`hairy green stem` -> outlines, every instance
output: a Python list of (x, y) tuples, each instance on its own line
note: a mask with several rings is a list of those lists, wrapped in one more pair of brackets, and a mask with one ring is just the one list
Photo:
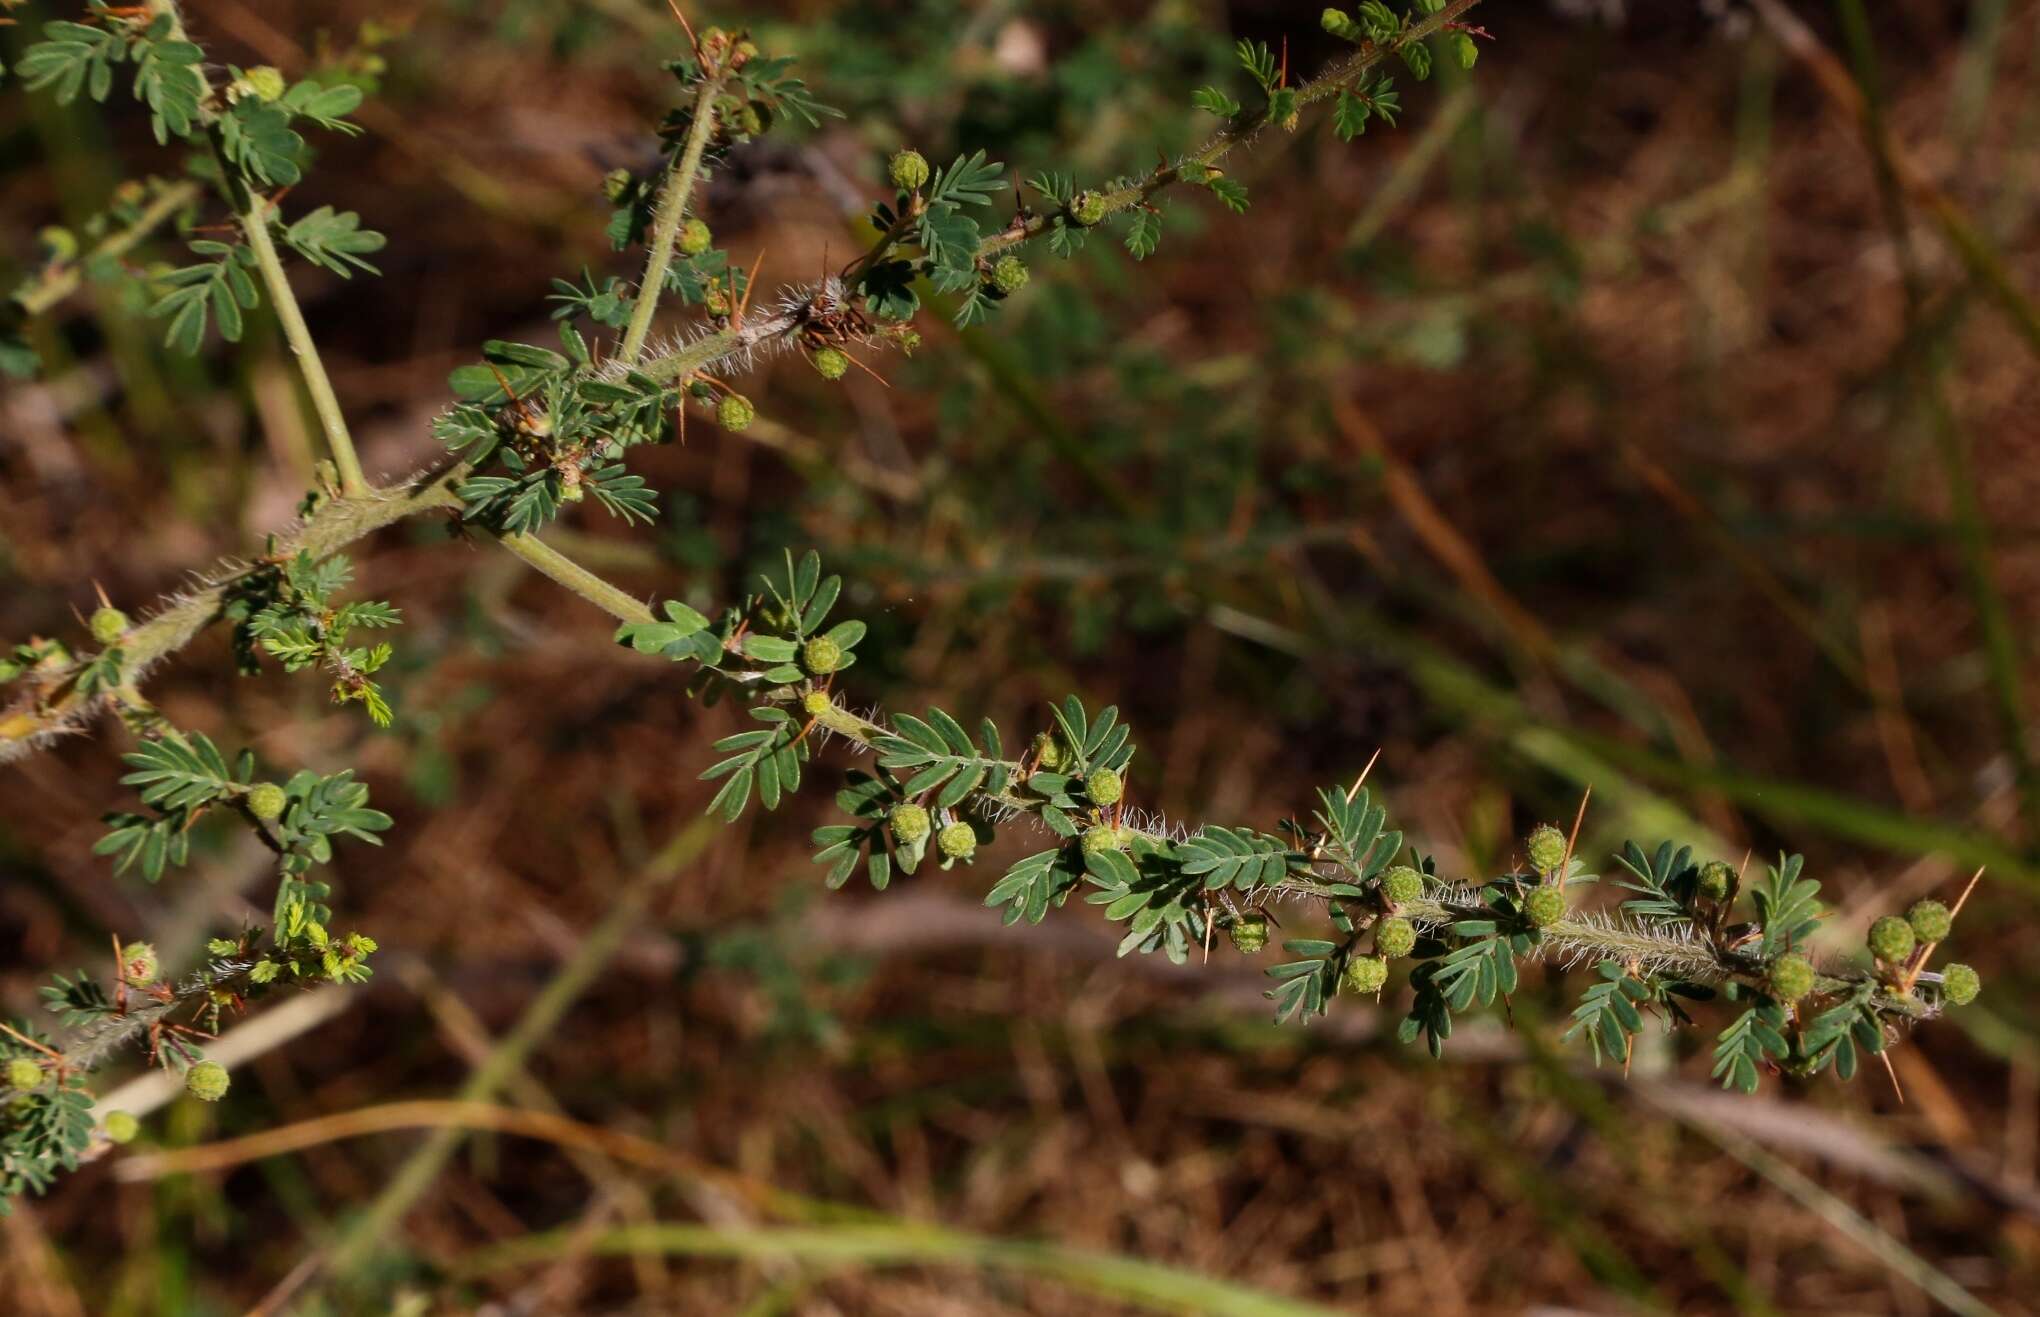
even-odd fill
[(33, 316), (45, 313), (71, 295), (81, 284), (85, 267), (97, 261), (120, 258), (149, 236), (178, 211), (196, 201), (201, 193), (199, 184), (187, 180), (168, 185), (142, 210), (133, 223), (101, 240), (89, 253), (50, 271), (33, 285), (15, 294), (13, 299), (25, 314)]
[[(1633, 919), (1569, 917), (1543, 930), (1539, 944), (1529, 955), (1647, 966), (1691, 982), (1715, 986), (1730, 982), (1763, 987), (1764, 964), (1719, 951), (1708, 939), (1655, 930)], [(650, 608), (549, 546), (528, 536), (505, 536), (502, 543), (534, 568), (624, 622), (655, 621)], [(1456, 897), (1452, 888), (1441, 888), (1424, 898), (1398, 907), (1397, 913), (1428, 927), (1445, 928), (1460, 920), (1492, 918), (1494, 913), (1467, 891)], [(831, 697), (805, 708), (815, 723), (869, 753), (879, 752), (879, 738), (896, 735), (883, 724), (853, 711)], [(1041, 802), (1009, 789), (994, 793), (980, 789), (972, 796), (993, 813), (1033, 813)], [(1927, 1005), (1911, 994), (1880, 992), (1874, 1002), (1883, 1013), (1918, 1019), (1928, 1013)], [(1330, 899), (1331, 884), (1293, 875), (1270, 889), (1270, 895)], [(1845, 995), (1867, 979), (1860, 971), (1822, 973), (1815, 989), (1825, 995)], [(988, 765), (1005, 769), (1010, 780), (1024, 781), (1020, 762), (987, 760)], [(1132, 829), (1157, 842), (1171, 840), (1167, 832), (1150, 829)]]
[(617, 356), (627, 365), (635, 366), (641, 357), (663, 286), (677, 237), (704, 154), (715, 127), (714, 99), (721, 91), (720, 77), (704, 78), (696, 95), (692, 124), (679, 161), (669, 169), (657, 203), (649, 252), (631, 318)]
[[(417, 514), (462, 506), (453, 490), (468, 471), (462, 464), (435, 475), (418, 477), (408, 484), (329, 499), (295, 528), (273, 538), (268, 552), (257, 562), (223, 561), (195, 587), (178, 595), (150, 618), (132, 627), (117, 643), (124, 673), (132, 682), (190, 641), (220, 616), (234, 588), (250, 577), (305, 552), (320, 560), (373, 532)], [(30, 689), (23, 700), (0, 710), (0, 764), (27, 754), (48, 738), (80, 727), (105, 707), (105, 697), (84, 697), (71, 681), (84, 664), (74, 663), (62, 669), (25, 676), (20, 683)]]
[(757, 327), (750, 330), (724, 329), (699, 338), (670, 354), (646, 362), (638, 368), (638, 372), (660, 383), (677, 383), (693, 372), (744, 350), (764, 336)]
[(511, 533), (499, 536), (498, 541), (505, 549), (551, 580), (621, 620), (632, 622), (652, 622), (657, 619), (647, 606), (532, 535)]
[[(257, 261), (257, 267), (289, 347), (297, 362), (329, 448), (344, 495), (359, 496), (370, 491), (340, 404), (268, 229), (269, 202), (255, 193), (227, 158), (219, 127), (221, 116), (210, 101), (215, 91), (202, 65), (197, 74), (206, 94), (198, 115), (207, 128), (221, 189)], [(182, 41), (186, 36), (177, 0), (148, 0), (151, 11), (170, 17), (173, 36)]]
[(289, 347), (298, 364), (333, 459), (344, 495), (361, 495), (370, 491), (343, 413), (322, 360), (269, 232), (266, 200), (250, 194), (247, 206), (236, 216), (257, 260), (257, 266)]

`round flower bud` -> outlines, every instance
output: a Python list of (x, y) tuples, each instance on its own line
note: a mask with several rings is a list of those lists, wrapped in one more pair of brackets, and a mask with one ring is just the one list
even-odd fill
[(931, 176), (928, 161), (918, 152), (910, 149), (897, 152), (889, 161), (888, 172), (890, 180), (896, 188), (906, 191), (914, 191), (925, 185)]
[(1228, 935), (1236, 950), (1245, 955), (1256, 954), (1265, 948), (1269, 940), (1269, 923), (1265, 915), (1255, 912), (1249, 912), (1236, 917), (1227, 928)]
[(67, 228), (60, 226), (47, 226), (37, 231), (38, 242), (51, 262), (66, 262), (75, 258), (79, 251), (79, 245), (75, 235)]
[(1119, 801), (1123, 794), (1123, 783), (1119, 774), (1110, 768), (1099, 768), (1092, 771), (1085, 780), (1086, 794), (1094, 805), (1105, 808)]
[(275, 66), (261, 65), (247, 70), (243, 77), (248, 90), (259, 99), (266, 102), (277, 101), (286, 91), (285, 76)]
[(1397, 917), (1381, 920), (1374, 928), (1375, 948), (1379, 955), (1390, 958), (1397, 958), (1409, 955), (1414, 948), (1417, 936), (1414, 926), (1409, 920)]
[(810, 360), (815, 369), (824, 379), (832, 381), (841, 379), (847, 372), (852, 362), (845, 352), (833, 347), (824, 347), (812, 353)]
[(132, 986), (143, 987), (155, 982), (159, 975), (160, 969), (158, 954), (151, 944), (144, 942), (125, 944), (120, 949), (120, 973), (123, 981)]
[(924, 806), (912, 803), (902, 803), (891, 809), (888, 818), (890, 828), (896, 840), (903, 844), (910, 845), (921, 841), (929, 836), (932, 825), (930, 815)]
[(946, 858), (968, 860), (974, 854), (977, 843), (975, 831), (969, 822), (957, 821), (945, 826), (937, 836), (938, 849)]
[(811, 690), (802, 698), (803, 709), (812, 717), (818, 718), (830, 712), (834, 708), (832, 698), (825, 692), (820, 690)]
[(289, 800), (284, 788), (274, 783), (264, 782), (256, 785), (247, 793), (246, 802), (251, 814), (256, 818), (265, 822), (274, 821), (282, 816)]
[(224, 1066), (214, 1061), (206, 1060), (192, 1066), (185, 1073), (185, 1086), (188, 1093), (202, 1101), (213, 1102), (223, 1097), (229, 1089), (231, 1081), (229, 1073)]
[(1779, 1002), (1788, 1003), (1796, 1002), (1812, 991), (1815, 983), (1816, 973), (1810, 962), (1800, 955), (1785, 955), (1771, 966), (1768, 977), (1768, 989), (1771, 996)]
[(1077, 194), (1069, 208), (1069, 216), (1079, 227), (1089, 227), (1098, 224), (1106, 217), (1107, 209), (1104, 195), (1087, 190)]
[(747, 428), (755, 417), (755, 408), (749, 400), (741, 395), (729, 394), (722, 398), (717, 407), (717, 423), (725, 430), (735, 432)]
[(88, 628), (93, 639), (102, 646), (111, 645), (119, 641), (129, 628), (129, 619), (125, 613), (116, 608), (106, 606), (93, 611), (88, 621)]
[(843, 666), (844, 654), (839, 643), (826, 635), (812, 637), (802, 647), (801, 655), (802, 663), (811, 674), (826, 675), (836, 671)]
[(1919, 941), (1925, 943), (1937, 943), (1946, 939), (1952, 930), (1952, 916), (1947, 906), (1937, 900), (1923, 900), (1914, 904), (1907, 912), (1907, 921)]
[(1541, 824), (1529, 833), (1525, 842), (1527, 856), (1533, 869), (1541, 875), (1557, 871), (1565, 863), (1567, 845), (1565, 835), (1556, 828), (1547, 824)]
[(1388, 960), (1381, 956), (1355, 956), (1348, 960), (1341, 974), (1340, 989), (1359, 995), (1378, 994), (1388, 979)]
[(1009, 296), (1025, 286), (1031, 276), (1023, 260), (1011, 253), (999, 258), (992, 266), (988, 276), (991, 287), (1001, 296)]
[(133, 1114), (122, 1110), (108, 1112), (102, 1123), (102, 1129), (107, 1139), (113, 1144), (124, 1145), (132, 1141), (139, 1133), (139, 1122)]
[(1064, 763), (1064, 753), (1060, 740), (1051, 732), (1042, 732), (1037, 735), (1033, 743), (1033, 749), (1036, 761), (1040, 768), (1047, 771), (1054, 771)]
[(41, 1064), (31, 1057), (17, 1056), (7, 1061), (6, 1076), (8, 1086), (18, 1092), (27, 1092), (40, 1087), (45, 1079), (45, 1072)]
[(1339, 35), (1352, 24), (1352, 18), (1339, 8), (1327, 7), (1321, 11), (1321, 28), (1326, 32), (1333, 35)]
[(1085, 830), (1081, 836), (1080, 847), (1083, 854), (1087, 856), (1094, 855), (1105, 851), (1125, 849), (1129, 842), (1126, 829), (1098, 824)]
[(1416, 868), (1401, 864), (1390, 869), (1381, 876), (1381, 891), (1390, 903), (1398, 906), (1420, 899), (1424, 890), (1424, 877)]
[(1710, 900), (1721, 901), (1729, 895), (1734, 879), (1734, 870), (1727, 863), (1717, 860), (1704, 864), (1698, 874), (1697, 889), (1700, 895)]
[(1916, 939), (1912, 926), (1903, 919), (1895, 916), (1883, 916), (1873, 922), (1868, 932), (1867, 943), (1874, 956), (1887, 964), (1896, 964), (1906, 959), (1914, 951)]
[(610, 171), (604, 176), (602, 188), (604, 197), (613, 204), (621, 202), (631, 187), (634, 177), (629, 169), (619, 168)]
[(1976, 998), (1980, 990), (1980, 976), (1971, 966), (1957, 963), (1944, 966), (1942, 970), (1942, 994), (1947, 1003), (1959, 1006), (1968, 1004)]
[(1529, 923), (1536, 928), (1547, 928), (1555, 924), (1564, 917), (1567, 911), (1567, 902), (1562, 890), (1555, 886), (1540, 886), (1527, 891), (1522, 901), (1522, 911)]
[(709, 250), (713, 241), (712, 231), (705, 222), (697, 218), (689, 218), (681, 226), (678, 239), (679, 250), (686, 256), (697, 256)]
[(769, 125), (762, 103), (753, 101), (746, 101), (737, 106), (732, 117), (737, 128), (743, 135), (756, 137), (764, 133)]
[(722, 317), (729, 315), (730, 306), (728, 298), (721, 284), (712, 284), (702, 293), (702, 303), (704, 308), (711, 316)]

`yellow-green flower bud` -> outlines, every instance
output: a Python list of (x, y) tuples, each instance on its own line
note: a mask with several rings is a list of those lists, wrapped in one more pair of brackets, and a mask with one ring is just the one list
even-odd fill
[(132, 1114), (123, 1110), (116, 1110), (108, 1113), (102, 1123), (102, 1130), (108, 1141), (116, 1145), (124, 1145), (132, 1141), (139, 1133), (139, 1120)]
[(66, 262), (75, 258), (79, 252), (79, 243), (70, 229), (60, 226), (46, 226), (38, 231), (38, 241), (50, 262), (57, 263)]
[(1528, 922), (1535, 928), (1548, 928), (1563, 919), (1567, 911), (1567, 902), (1563, 892), (1558, 886), (1537, 886), (1526, 893), (1522, 901), (1522, 910)]
[(217, 1062), (208, 1060), (195, 1063), (185, 1074), (185, 1086), (188, 1093), (199, 1100), (209, 1102), (217, 1101), (225, 1095), (230, 1086), (231, 1078), (226, 1068)]
[(1269, 922), (1265, 915), (1254, 911), (1237, 916), (1227, 928), (1228, 935), (1235, 949), (1242, 954), (1250, 955), (1258, 953), (1267, 946), (1270, 934)]
[(610, 171), (604, 177), (602, 190), (605, 198), (613, 204), (620, 203), (629, 191), (633, 182), (633, 176), (630, 170), (623, 168), (618, 168)]
[(1058, 738), (1051, 732), (1042, 732), (1037, 735), (1033, 743), (1034, 756), (1038, 767), (1045, 771), (1053, 772), (1061, 767), (1065, 759), (1063, 746)]
[(1367, 34), (1344, 10), (1328, 7), (1322, 10), (1320, 19), (1321, 27), (1325, 32), (1341, 39), (1357, 43), (1367, 40)]
[(1072, 202), (1069, 211), (1070, 217), (1079, 227), (1089, 227), (1098, 224), (1107, 216), (1107, 201), (1102, 194), (1089, 190), (1078, 193)]
[(1123, 794), (1123, 781), (1115, 770), (1101, 767), (1092, 771), (1085, 780), (1086, 794), (1094, 805), (1107, 808), (1121, 799)]
[(1917, 940), (1912, 926), (1905, 920), (1895, 916), (1883, 916), (1873, 922), (1868, 932), (1867, 943), (1874, 956), (1887, 964), (1897, 964), (1909, 957), (1915, 948)]
[(713, 242), (712, 230), (705, 222), (697, 218), (689, 218), (681, 226), (678, 239), (679, 250), (686, 256), (697, 256), (709, 250)]
[(1697, 877), (1697, 890), (1701, 896), (1713, 901), (1720, 901), (1726, 899), (1733, 885), (1734, 871), (1727, 863), (1716, 860), (1708, 862), (1702, 866)]
[(945, 826), (937, 836), (937, 843), (940, 853), (949, 859), (968, 860), (973, 856), (977, 845), (975, 829), (967, 821), (956, 821)]
[(1793, 1003), (1807, 996), (1813, 989), (1816, 978), (1814, 967), (1803, 956), (1787, 955), (1772, 964), (1768, 977), (1769, 994), (1780, 1003)]
[(824, 379), (832, 381), (841, 379), (847, 372), (851, 364), (851, 358), (842, 350), (832, 347), (824, 347), (812, 353), (810, 360), (815, 369)]
[(717, 422), (725, 431), (737, 432), (747, 428), (755, 418), (755, 408), (749, 400), (741, 395), (727, 394), (719, 402), (717, 408)]
[(1971, 966), (1957, 963), (1944, 966), (1942, 970), (1942, 993), (1948, 1003), (1959, 1006), (1970, 1004), (1980, 992), (1980, 976)]
[(27, 1092), (40, 1087), (45, 1079), (45, 1071), (41, 1064), (31, 1057), (17, 1056), (7, 1061), (6, 1074), (8, 1086), (18, 1092)]
[(989, 273), (989, 284), (1001, 296), (1009, 296), (1025, 286), (1030, 276), (1024, 261), (1014, 255), (1008, 254), (999, 258), (993, 265)]
[(88, 621), (88, 629), (94, 641), (103, 646), (113, 645), (121, 639), (129, 628), (130, 620), (124, 612), (110, 606), (103, 606), (92, 613)]
[(259, 820), (266, 822), (275, 821), (281, 817), (288, 803), (288, 797), (284, 788), (274, 783), (264, 782), (256, 785), (249, 791), (246, 800), (250, 813)]
[(1382, 893), (1389, 903), (1399, 906), (1420, 899), (1424, 890), (1424, 879), (1422, 874), (1413, 867), (1402, 865), (1391, 868), (1382, 875), (1380, 880)]
[(844, 653), (839, 643), (827, 635), (811, 637), (802, 647), (801, 656), (803, 665), (811, 673), (818, 676), (833, 673), (843, 666)]
[(931, 832), (932, 822), (926, 807), (909, 802), (897, 805), (889, 812), (888, 821), (894, 838), (903, 845), (911, 845), (927, 838)]
[(147, 942), (136, 942), (121, 946), (119, 963), (122, 979), (131, 986), (144, 987), (155, 982), (160, 975), (160, 962), (155, 948)]
[(1907, 913), (1907, 920), (1918, 940), (1925, 943), (1937, 943), (1946, 939), (1952, 931), (1952, 916), (1946, 904), (1936, 900), (1923, 900), (1914, 904)]
[(1099, 824), (1085, 830), (1080, 837), (1080, 848), (1083, 854), (1088, 856), (1107, 851), (1124, 849), (1131, 843), (1127, 829)]
[(1548, 824), (1541, 824), (1529, 833), (1525, 843), (1527, 856), (1532, 867), (1538, 874), (1547, 874), (1558, 870), (1565, 863), (1567, 843), (1565, 835), (1558, 829)]
[(890, 180), (896, 188), (905, 191), (914, 191), (925, 185), (931, 176), (928, 161), (918, 152), (910, 149), (897, 152), (889, 161), (888, 172)]
[(1380, 956), (1355, 956), (1349, 959), (1342, 972), (1340, 982), (1341, 989), (1359, 995), (1369, 995), (1380, 992), (1387, 980), (1389, 968), (1387, 958)]
[(1397, 958), (1409, 955), (1414, 948), (1417, 936), (1414, 926), (1409, 920), (1397, 916), (1381, 920), (1375, 927), (1375, 949), (1382, 957)]

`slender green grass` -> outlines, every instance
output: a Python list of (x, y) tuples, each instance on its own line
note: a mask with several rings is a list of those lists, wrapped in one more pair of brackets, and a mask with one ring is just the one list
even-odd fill
[(1156, 1312), (1212, 1314), (1216, 1317), (1318, 1317), (1333, 1310), (1243, 1287), (1188, 1269), (1047, 1243), (998, 1239), (926, 1223), (895, 1220), (818, 1226), (724, 1228), (672, 1223), (588, 1233), (574, 1227), (529, 1236), (471, 1254), (460, 1269), (468, 1275), (480, 1275), (572, 1255), (617, 1256), (648, 1252), (752, 1262), (783, 1261), (825, 1271), (858, 1270), (912, 1266), (992, 1269), (1060, 1283), (1079, 1291)]

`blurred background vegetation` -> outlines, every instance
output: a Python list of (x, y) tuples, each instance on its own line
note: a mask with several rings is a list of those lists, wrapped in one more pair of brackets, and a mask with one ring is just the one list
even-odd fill
[[(1275, 1304), (1199, 1277), (1297, 1301), (1384, 1310), (2036, 1311), (2040, 1070), (2027, 944), (2040, 900), (2040, 795), (2024, 734), (2040, 587), (2040, 320), (2018, 289), (2040, 289), (2040, 4), (2000, 0), (1774, 5), (1484, 4), (1481, 63), (1403, 90), (1405, 126), (1344, 147), (1318, 119), (1235, 163), (1256, 201), (1246, 219), (1173, 197), (1160, 252), (1137, 266), (1111, 241), (1050, 261), (991, 327), (959, 334), (927, 315), (924, 351), (833, 387), (788, 357), (743, 384), (761, 420), (632, 459), (669, 497), (651, 533), (582, 517), (558, 538), (633, 591), (727, 601), (787, 544), (819, 546), (874, 631), (847, 689), (901, 710), (936, 703), (1030, 729), (1067, 689), (1126, 709), (1142, 748), (1131, 786), (1143, 807), (1269, 826), (1369, 760), (1395, 818), (1454, 875), (1506, 866), (1531, 822), (1569, 819), (1588, 786), (1587, 851), (1681, 835), (1730, 860), (1802, 849), (1833, 900), (1832, 945), (1857, 946), (1869, 918), (1987, 871), (1957, 937), (1986, 994), (1855, 1084), (1773, 1082), (1753, 1101), (1710, 1090), (1702, 1035), (1649, 1036), (1628, 1083), (1545, 1047), (1569, 999), (1550, 970), (1435, 1064), (1392, 1041), (1396, 994), (1307, 1030), (1271, 1027), (1254, 966), (1115, 960), (1113, 934), (1083, 908), (1009, 931), (979, 901), (1016, 841), (967, 870), (826, 896), (805, 845), (827, 793), (703, 832), (707, 749), (742, 713), (689, 700), (671, 671), (611, 646), (600, 615), (442, 524), (396, 531), (359, 555), (362, 590), (405, 609), (390, 733), (326, 704), (320, 682), (234, 679), (223, 635), (196, 644), (151, 687), (172, 720), (287, 766), (358, 767), (399, 823), (386, 848), (339, 855), (335, 907), (383, 944), (377, 977), (255, 1034), (227, 1102), (173, 1104), (149, 1126), (164, 1151), (305, 1122), (296, 1144), (206, 1165), (109, 1158), (0, 1226), (0, 1307), (31, 1314), (217, 1313), (254, 1305), (364, 1213), (402, 1216), (387, 1246), (346, 1256), (335, 1311), (1053, 1313)], [(649, 0), (204, 0), (190, 20), (217, 60), (349, 73), (373, 86), (361, 139), (327, 141), (297, 203), (354, 209), (392, 237), (376, 281), (299, 271), (299, 289), (374, 478), (425, 464), (447, 373), (488, 336), (544, 342), (552, 278), (632, 271), (604, 242), (603, 173), (649, 161), (678, 28)], [(1227, 69), (1235, 36), (1282, 40), (1302, 72), (1332, 53), (1311, 5), (926, 2), (690, 14), (752, 27), (848, 119), (736, 154), (705, 193), (718, 241), (773, 281), (815, 276), (859, 250), (886, 154), (903, 145), (1103, 178), (1198, 139), (1188, 94)], [(177, 358), (117, 294), (89, 289), (34, 330), (47, 381), (0, 384), (0, 636), (75, 631), (97, 584), (132, 606), (284, 522), (312, 479), (313, 428), (275, 333)], [(109, 933), (153, 938), (174, 966), (266, 897), (268, 865), (243, 835), (203, 834), (194, 871), (151, 889), (90, 854), (101, 813), (124, 805), (115, 729), (9, 768), (0, 789), (0, 1001), (25, 1012), (44, 972), (103, 960)], [(0, 283), (30, 267), (37, 229), (90, 215), (118, 181), (160, 166), (143, 121), (0, 92)], [(9, 56), (56, 7), (36, 0), (0, 36)]]

